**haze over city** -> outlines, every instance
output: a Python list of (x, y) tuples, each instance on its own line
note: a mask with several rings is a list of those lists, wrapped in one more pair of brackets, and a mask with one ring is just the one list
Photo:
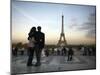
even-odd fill
[(44, 3), (23, 2), (17, 1), (13, 1), (12, 4), (12, 42), (14, 43), (18, 42), (22, 42), (24, 43), (28, 42), (27, 38), (28, 36), (29, 30), (30, 32), (31, 27), (36, 26), (41, 26), (42, 28), (42, 32), (46, 33), (45, 34), (45, 38), (46, 44), (57, 44), (58, 41), (60, 37), (61, 30), (62, 18), (62, 13), (64, 16), (64, 31), (66, 39), (68, 44), (95, 44), (96, 38), (95, 39), (96, 27), (96, 8), (95, 6), (77, 5), (64, 4)]

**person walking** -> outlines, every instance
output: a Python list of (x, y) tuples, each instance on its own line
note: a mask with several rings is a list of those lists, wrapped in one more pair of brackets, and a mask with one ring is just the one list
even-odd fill
[(74, 55), (72, 48), (69, 48), (68, 55), (68, 61), (71, 61), (73, 58), (73, 53)]

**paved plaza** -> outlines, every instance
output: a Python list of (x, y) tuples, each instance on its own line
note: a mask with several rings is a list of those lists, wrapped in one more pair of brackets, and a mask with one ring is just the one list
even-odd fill
[[(20, 73), (18, 74), (23, 73), (31, 73), (44, 72), (48, 72), (59, 71), (63, 71), (67, 70), (65, 71), (78, 70), (91, 69), (95, 69), (96, 67), (96, 60), (95, 56), (88, 56), (76, 55), (74, 56), (72, 61), (67, 61), (68, 56), (67, 58), (67, 56), (63, 56), (51, 55), (48, 57), (42, 57), (41, 60), (42, 63), (41, 66), (37, 67), (33, 66), (27, 67), (26, 65), (28, 57), (27, 55), (24, 55), (22, 56), (13, 57), (12, 60), (12, 66), (11, 64), (12, 71), (11, 69), (12, 73), (18, 73), (16, 74)], [(34, 56), (33, 63), (33, 65), (36, 61), (36, 58)]]

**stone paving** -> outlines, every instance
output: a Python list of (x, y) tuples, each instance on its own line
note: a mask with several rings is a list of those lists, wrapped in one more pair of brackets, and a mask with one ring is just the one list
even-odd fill
[[(24, 56), (20, 56), (14, 57), (12, 59), (11, 72), (14, 73), (20, 74), (27, 73), (32, 73), (47, 72), (61, 71), (65, 71), (80, 70), (91, 69), (95, 69), (96, 67), (96, 60), (95, 56), (80, 56), (82, 55), (74, 56), (74, 57), (72, 61), (67, 61), (67, 56), (52, 56), (54, 55), (47, 57), (42, 57), (41, 59), (42, 65), (38, 67), (33, 66), (29, 67), (26, 66), (27, 60), (28, 57), (25, 55)], [(33, 65), (36, 61), (36, 58), (33, 59)]]

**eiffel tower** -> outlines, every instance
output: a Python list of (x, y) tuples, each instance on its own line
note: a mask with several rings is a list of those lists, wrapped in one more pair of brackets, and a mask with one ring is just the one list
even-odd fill
[(61, 31), (60, 38), (58, 42), (57, 46), (66, 46), (67, 44), (65, 37), (64, 30), (64, 16), (62, 14), (62, 24)]

